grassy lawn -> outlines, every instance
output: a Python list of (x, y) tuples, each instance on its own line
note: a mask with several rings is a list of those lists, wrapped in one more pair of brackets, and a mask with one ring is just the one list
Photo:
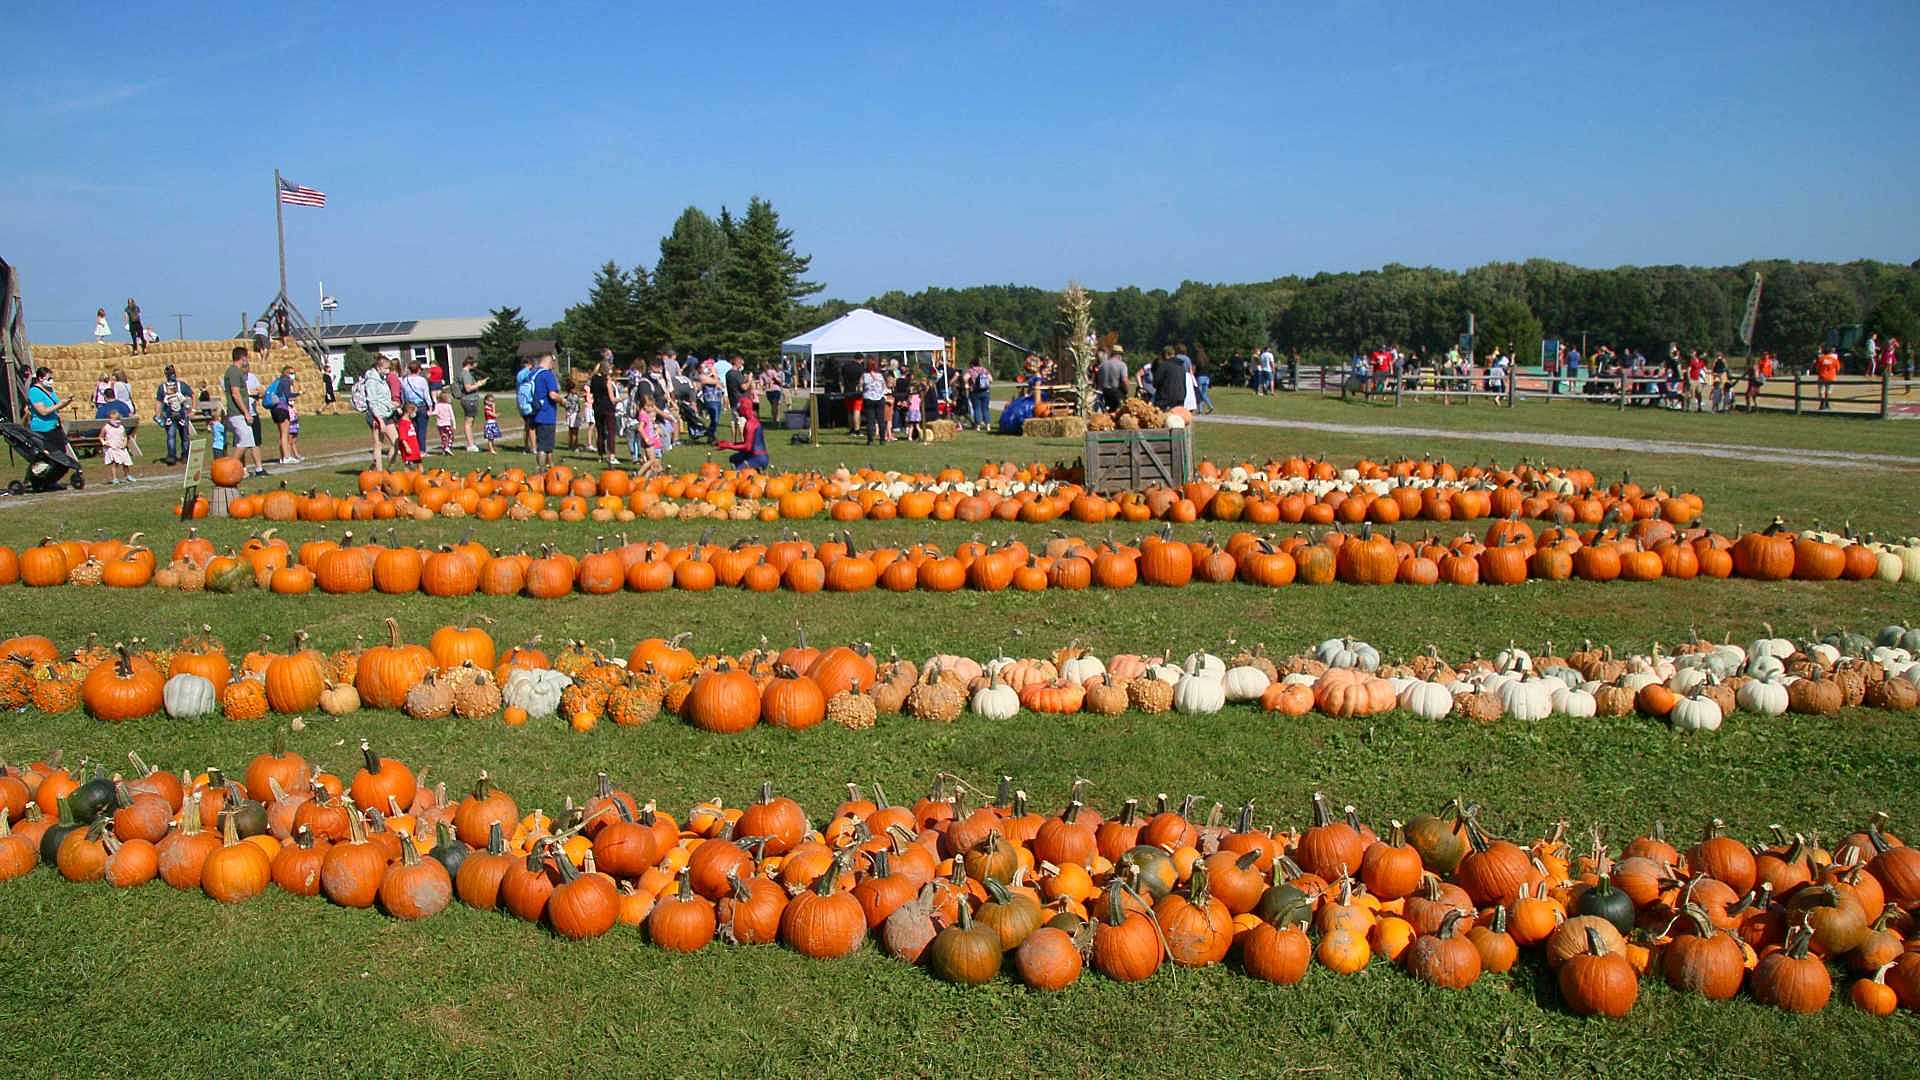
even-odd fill
[[(37, 872), (0, 890), (0, 946), (29, 980), (0, 1007), (0, 1047), (45, 1075), (203, 1072), (215, 1057), (281, 1073), (605, 1074), (608, 1070), (731, 1075), (1111, 1074), (1151, 1039), (1155, 1072), (1274, 1076), (1291, 1067), (1362, 1076), (1602, 1072), (1719, 1075), (1799, 1070), (1858, 1076), (1910, 1074), (1920, 1043), (1912, 1014), (1874, 1022), (1837, 999), (1820, 1016), (1794, 1019), (1745, 999), (1710, 1005), (1647, 981), (1631, 1017), (1612, 1023), (1579, 1021), (1560, 1008), (1551, 977), (1529, 962), (1459, 993), (1431, 992), (1383, 963), (1346, 979), (1316, 967), (1300, 987), (1272, 988), (1223, 967), (1125, 987), (1094, 976), (1049, 999), (1007, 982), (956, 990), (867, 948), (844, 962), (812, 962), (779, 948), (719, 948), (677, 958), (624, 931), (575, 946), (513, 920), (454, 907), (422, 925), (271, 892), (234, 910), (157, 885), (123, 894)], [(1623, 843), (1658, 818), (1689, 834), (1713, 814), (1750, 839), (1775, 821), (1834, 837), (1882, 808), (1905, 836), (1920, 830), (1920, 735), (1913, 718), (1859, 710), (1828, 719), (1732, 717), (1716, 736), (1689, 738), (1638, 718), (1475, 725), (1387, 717), (1283, 721), (1235, 707), (1211, 717), (966, 717), (946, 728), (894, 717), (870, 732), (757, 730), (726, 740), (671, 722), (576, 735), (557, 724), (420, 723), (390, 713), (311, 719), (291, 747), (334, 770), (350, 769), (358, 737), (456, 784), (487, 767), (527, 807), (583, 798), (596, 769), (675, 812), (714, 794), (741, 801), (766, 776), (822, 820), (850, 780), (879, 779), (909, 799), (940, 769), (984, 785), (1004, 771), (1051, 808), (1077, 775), (1092, 779), (1098, 807), (1161, 791), (1261, 806), (1263, 818), (1302, 823), (1316, 789), (1384, 824), (1465, 792), (1501, 831), (1533, 836), (1561, 817)], [(415, 638), (463, 613), (487, 614), (499, 641), (636, 638), (690, 629), (712, 651), (788, 641), (798, 620), (817, 643), (860, 638), (903, 653), (1040, 654), (1076, 638), (1103, 652), (1260, 642), (1283, 654), (1346, 631), (1401, 655), (1432, 642), (1448, 653), (1591, 637), (1638, 649), (1701, 631), (1749, 639), (1768, 621), (1787, 634), (1920, 620), (1920, 585), (1701, 582), (1454, 589), (1194, 587), (1179, 593), (756, 595), (734, 590), (563, 599), (214, 596), (94, 589), (0, 590), (0, 630), (165, 639), (205, 622), (233, 646), (306, 628), (323, 648), (374, 637), (390, 614)], [(1228, 392), (1222, 410), (1334, 422), (1448, 427), (1443, 441), (1202, 423), (1200, 452), (1217, 460), (1313, 453), (1336, 460), (1430, 452), (1460, 461), (1543, 459), (1700, 491), (1719, 529), (1784, 515), (1904, 535), (1920, 530), (1899, 471), (1765, 463), (1767, 446), (1905, 452), (1902, 425), (1826, 418), (1701, 418), (1573, 406), (1384, 409)], [(0, 757), (29, 760), (56, 748), (115, 764), (131, 749), (165, 767), (240, 766), (266, 743), (266, 725), (149, 721), (122, 726), (22, 714), (0, 729)], [(983, 460), (1073, 460), (1077, 444), (968, 435), (940, 447), (874, 447), (833, 434), (811, 448), (769, 440), (776, 468), (977, 466)], [(141, 528), (163, 549), (180, 534), (156, 486), (0, 509), (0, 544)], [(1560, 431), (1755, 445), (1755, 462), (1492, 443), (1475, 435), (1490, 430)], [(602, 527), (532, 522), (480, 526), (479, 538), (507, 549), (547, 541), (584, 549)], [(402, 541), (458, 539), (469, 525), (441, 520), (396, 528)], [(295, 487), (351, 488), (352, 470), (309, 468), (288, 477)], [(921, 525), (856, 523), (856, 542), (916, 540)], [(684, 542), (703, 526), (663, 521), (634, 532)], [(315, 419), (316, 437), (358, 438), (350, 417)], [(241, 523), (206, 521), (202, 530), (224, 546), (248, 535)], [(982, 535), (1044, 538), (1045, 528), (991, 523)], [(930, 536), (949, 547), (966, 537), (961, 525), (932, 525)], [(707, 452), (687, 446), (669, 464), (691, 470)], [(715, 531), (720, 541), (766, 529), (743, 522)]]

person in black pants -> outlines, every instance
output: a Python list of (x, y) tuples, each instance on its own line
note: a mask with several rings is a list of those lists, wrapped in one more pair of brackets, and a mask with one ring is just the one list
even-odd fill
[(610, 349), (601, 348), (599, 360), (589, 380), (589, 390), (594, 419), (598, 454), (610, 465), (617, 465), (617, 425), (615, 404), (613, 399), (612, 354)]

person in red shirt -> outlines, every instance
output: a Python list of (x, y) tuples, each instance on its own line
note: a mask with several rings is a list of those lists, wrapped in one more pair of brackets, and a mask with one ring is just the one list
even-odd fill
[(1697, 350), (1690, 354), (1686, 370), (1686, 378), (1688, 393), (1693, 411), (1704, 411), (1703, 402), (1703, 393), (1706, 383), (1706, 360)]

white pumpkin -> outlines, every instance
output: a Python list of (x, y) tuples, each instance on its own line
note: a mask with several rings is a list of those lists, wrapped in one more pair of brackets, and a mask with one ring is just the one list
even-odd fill
[(1531, 672), (1533, 668), (1532, 656), (1527, 651), (1518, 647), (1510, 642), (1509, 647), (1497, 653), (1494, 662), (1495, 670), (1501, 673), (1514, 674)]
[(1271, 680), (1261, 669), (1247, 665), (1240, 665), (1226, 670), (1221, 680), (1226, 700), (1236, 702), (1257, 700), (1271, 684)]
[(1619, 681), (1619, 685), (1628, 689), (1637, 695), (1640, 690), (1648, 685), (1663, 681), (1652, 672), (1643, 670), (1625, 673)]
[(1373, 646), (1350, 637), (1329, 638), (1318, 645), (1315, 652), (1316, 658), (1330, 667), (1353, 668), (1368, 672), (1376, 670), (1380, 662), (1379, 653)]
[(1173, 707), (1180, 713), (1205, 715), (1219, 712), (1225, 704), (1225, 689), (1219, 678), (1202, 675), (1186, 675), (1174, 686)]
[(1067, 660), (1059, 666), (1059, 673), (1061, 678), (1078, 685), (1082, 685), (1105, 674), (1106, 670), (1104, 663), (1096, 657), (1084, 655)]
[(562, 673), (549, 669), (535, 669), (519, 668), (512, 671), (502, 691), (502, 701), (508, 707), (523, 708), (531, 718), (551, 717), (557, 713), (562, 692), (572, 683), (571, 678)]
[(1014, 658), (1004, 655), (990, 659), (984, 666), (984, 673), (990, 675), (998, 674), (1001, 670), (1015, 662)]
[(1763, 716), (1778, 716), (1784, 714), (1788, 707), (1788, 692), (1785, 684), (1774, 678), (1761, 678), (1755, 677), (1742, 684), (1735, 694), (1736, 705), (1742, 711)]
[[(1750, 658), (1765, 654), (1784, 660), (1792, 656), (1797, 649), (1793, 642), (1784, 638), (1770, 636), (1754, 640), (1746, 649)], [(1769, 635), (1772, 627), (1768, 627)]]
[(163, 705), (167, 716), (176, 719), (193, 719), (211, 715), (218, 710), (217, 694), (213, 683), (202, 676), (184, 673), (170, 677), (163, 686)]
[(1877, 646), (1868, 652), (1868, 659), (1880, 664), (1885, 668), (1892, 669), (1912, 662), (1913, 657), (1909, 651), (1904, 648), (1884, 646)]
[(1676, 671), (1669, 684), (1670, 688), (1678, 695), (1684, 696), (1708, 684), (1711, 680), (1708, 672), (1704, 667), (1694, 666)]
[(1875, 551), (1876, 564), (1873, 576), (1875, 580), (1891, 583), (1901, 581), (1905, 575), (1906, 567), (1901, 556), (1881, 546)]
[(1190, 675), (1199, 675), (1217, 678), (1223, 677), (1226, 672), (1225, 662), (1219, 657), (1204, 651), (1196, 651), (1188, 655), (1183, 662), (1182, 667), (1183, 672)]
[(1782, 659), (1769, 652), (1754, 652), (1745, 669), (1745, 673), (1753, 679), (1768, 680), (1776, 680), (1785, 675), (1785, 666)]
[(1670, 722), (1675, 728), (1686, 731), (1715, 731), (1720, 728), (1723, 720), (1722, 711), (1717, 701), (1698, 694), (1679, 698), (1669, 716)]
[(1552, 713), (1552, 688), (1560, 683), (1556, 680), (1523, 677), (1508, 679), (1497, 692), (1507, 716), (1517, 720), (1543, 720)]
[(1001, 720), (1013, 717), (1020, 709), (1018, 693), (1004, 682), (994, 679), (990, 684), (977, 690), (971, 699), (970, 708), (974, 714), (988, 719)]
[(1586, 681), (1579, 671), (1561, 664), (1555, 666), (1543, 669), (1539, 673), (1544, 677), (1557, 680), (1569, 688), (1576, 688)]
[(1312, 688), (1317, 684), (1317, 677), (1303, 672), (1295, 672), (1284, 675), (1280, 681), (1284, 685), (1303, 685)]
[(1822, 643), (1810, 643), (1805, 650), (1808, 656), (1826, 668), (1831, 668), (1836, 665), (1843, 655), (1837, 647)]
[(1454, 705), (1454, 696), (1448, 684), (1436, 682), (1415, 680), (1398, 694), (1398, 704), (1400, 708), (1422, 719), (1433, 720), (1442, 719), (1450, 715)]
[(1146, 668), (1145, 677), (1153, 678), (1171, 685), (1176, 685), (1187, 674), (1178, 666), (1162, 662), (1160, 663), (1149, 663)]
[(1593, 693), (1582, 688), (1564, 686), (1551, 694), (1551, 709), (1556, 714), (1571, 718), (1582, 718), (1595, 716), (1597, 704)]
[(1723, 644), (1704, 654), (1706, 668), (1718, 678), (1725, 679), (1739, 672), (1748, 659), (1745, 649), (1729, 644)]

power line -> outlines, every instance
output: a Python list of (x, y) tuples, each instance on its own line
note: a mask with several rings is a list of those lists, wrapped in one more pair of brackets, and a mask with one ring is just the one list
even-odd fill
[(192, 313), (174, 313), (169, 317), (175, 317), (177, 321), (177, 336), (178, 340), (185, 340), (184, 327), (184, 318), (193, 317)]

